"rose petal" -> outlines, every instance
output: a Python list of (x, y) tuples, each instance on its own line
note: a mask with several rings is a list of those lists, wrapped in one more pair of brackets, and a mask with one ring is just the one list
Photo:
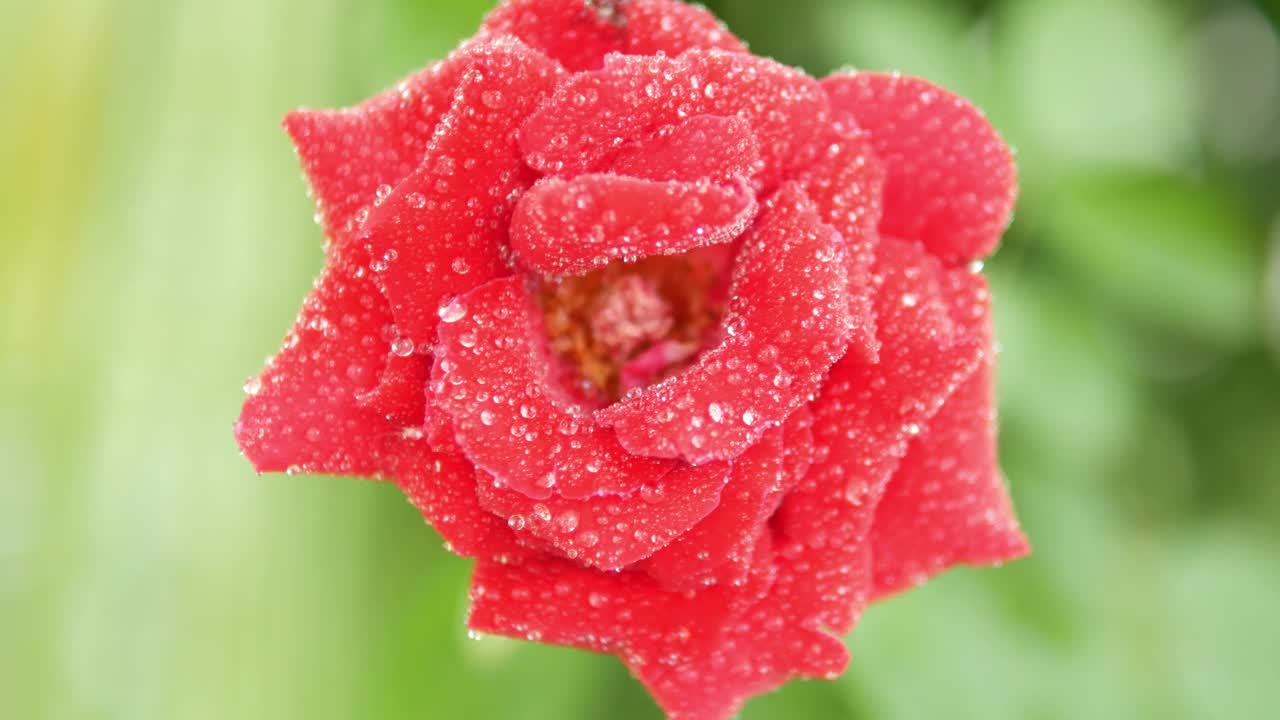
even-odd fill
[(506, 519), (517, 535), (528, 535), (546, 542), (571, 560), (606, 571), (618, 570), (648, 557), (686, 532), (715, 509), (720, 501), (721, 492), (728, 480), (730, 468), (727, 463), (713, 463), (701, 466), (682, 466), (660, 477), (631, 496), (599, 496), (576, 500), (554, 496), (541, 503), (521, 493), (495, 487), (494, 476), (481, 470), (477, 475), (480, 504), (491, 512)]
[(516, 197), (533, 182), (530, 172), (522, 165), (513, 134), (526, 114), (554, 87), (558, 69), (551, 60), (507, 37), (472, 45), (473, 60), (454, 96), (454, 102), (430, 143), (422, 165), (371, 211), (364, 233), (380, 285), (390, 301), (396, 324), (403, 336), (417, 346), (434, 342), (440, 302), (507, 272), (500, 252)]
[(530, 551), (521, 546), (505, 522), (480, 506), (476, 493), (474, 468), (460, 456), (437, 453), (427, 448), (423, 441), (405, 443), (400, 453), (401, 458), (394, 473), (397, 484), (430, 524), (446, 541), (449, 550), (463, 557), (472, 557), (509, 562), (528, 555)]
[(238, 444), (259, 472), (285, 471), (342, 474), (378, 475), (387, 468), (401, 429), (359, 399), (378, 383), (389, 354), (388, 326), (391, 318), (385, 302), (360, 263), (335, 258), (318, 278), (279, 354), (269, 360), (262, 374), (245, 385), (248, 396), (234, 430)]
[(881, 218), (881, 200), (885, 179), (885, 170), (876, 157), (866, 133), (847, 121), (830, 128), (825, 145), (816, 162), (798, 177), (823, 220), (840, 232), (845, 241), (851, 318), (853, 325), (849, 349), (869, 362), (876, 362), (878, 355), (870, 276), (879, 237), (877, 226)]
[(425, 395), (431, 361), (424, 356), (415, 354), (402, 355), (394, 348), (389, 354), (378, 384), (371, 390), (356, 397), (359, 404), (376, 412), (394, 426), (401, 428), (420, 428), (424, 425)]
[(539, 313), (518, 277), (491, 281), (447, 305), (439, 329), (439, 348), (433, 373), (433, 387), (438, 404), (452, 419), (456, 440), (470, 460), (512, 489), (533, 499), (545, 499), (554, 492), (569, 499), (605, 494), (629, 494), (667, 474), (674, 466), (673, 462), (633, 456), (621, 447), (612, 431), (593, 426), (586, 411), (569, 399), (555, 382)]
[(760, 162), (760, 147), (751, 126), (741, 118), (712, 115), (699, 115), (659, 129), (648, 136), (625, 146), (610, 161), (608, 170), (618, 174), (651, 180), (706, 180), (726, 184), (755, 175)]
[(675, 56), (690, 48), (714, 48), (743, 53), (746, 48), (716, 18), (703, 8), (672, 0), (631, 0), (617, 4), (616, 15), (590, 6), (585, 0), (509, 0), (494, 10), (483, 23), (482, 32), (513, 35), (558, 61), (571, 71), (599, 68), (606, 54), (613, 52), (643, 55), (665, 54)]
[(807, 405), (801, 405), (787, 420), (783, 426), (784, 460), (784, 485), (781, 491), (786, 492), (803, 480), (811, 466), (814, 452), (813, 441), (813, 414)]
[(855, 604), (864, 596), (868, 571), (866, 562), (832, 562), (830, 557), (797, 544), (775, 551), (767, 532), (762, 537), (746, 583), (741, 586), (722, 584), (694, 593), (668, 593), (646, 575), (632, 571), (614, 574), (588, 571), (563, 561), (534, 559), (509, 565), (480, 561), (473, 578), (472, 606), (467, 625), (475, 630), (617, 654), (649, 689), (671, 719), (682, 720), (722, 720), (731, 717), (747, 697), (775, 688), (793, 676), (834, 677), (849, 660), (843, 643), (819, 629), (824, 616), (813, 609), (825, 600)]
[(863, 72), (830, 76), (822, 82), (834, 109), (851, 113), (859, 126), (869, 132), (876, 152), (888, 171), (884, 195), (884, 213), (880, 228), (886, 234), (922, 241), (929, 250), (950, 264), (989, 256), (1009, 222), (1017, 192), (1016, 173), (1011, 151), (983, 115), (968, 101), (919, 78)]
[[(813, 405), (815, 450), (817, 458), (804, 483), (790, 494), (778, 517), (786, 535), (817, 547), (830, 543), (862, 544), (875, 506), (888, 479), (903, 456), (911, 439), (923, 432), (928, 421), (952, 392), (974, 372), (987, 350), (982, 338), (954, 319), (943, 286), (945, 275), (940, 263), (917, 244), (884, 237), (878, 250), (875, 276), (877, 280), (876, 308), (882, 345), (880, 362), (873, 366), (848, 357), (832, 368), (826, 385)], [(832, 483), (842, 484), (844, 494), (834, 500), (814, 489)]]
[(658, 182), (608, 174), (586, 174), (567, 180), (545, 177), (520, 199), (511, 223), (511, 244), (521, 264), (531, 270), (550, 275), (582, 274), (616, 260), (683, 253), (694, 248), (725, 243), (742, 234), (757, 210), (753, 192), (743, 181), (731, 186), (676, 181)]
[(828, 99), (816, 82), (803, 73), (764, 58), (718, 51), (692, 50), (676, 58), (611, 56), (602, 70), (579, 73), (567, 80), (521, 127), (520, 144), (529, 165), (546, 174), (574, 175), (600, 168), (609, 156), (624, 146), (682, 118), (704, 114), (740, 117), (751, 125), (759, 143), (762, 163), (755, 178), (763, 189), (775, 188), (782, 179), (813, 160), (813, 143), (828, 124)]
[(766, 523), (776, 507), (775, 498), (784, 484), (782, 430), (778, 428), (765, 434), (734, 463), (732, 474), (717, 507), (693, 528), (644, 562), (642, 568), (666, 589), (677, 592), (697, 589), (718, 583), (741, 582), (748, 573), (756, 538), (767, 530)]
[[(874, 561), (874, 594), (879, 597), (912, 587), (956, 564), (992, 564), (1015, 559), (1029, 552), (1029, 545), (1017, 524), (995, 454), (996, 427), (993, 388), (994, 354), (967, 380), (958, 388), (929, 423), (928, 431), (914, 440), (878, 504), (870, 537)], [(952, 304), (988, 346), (992, 342), (988, 289), (982, 276), (954, 270), (947, 276)]]
[(329, 237), (341, 244), (356, 236), (362, 221), (361, 212), (373, 204), (381, 187), (385, 193), (418, 167), (442, 115), (451, 107), (455, 89), (474, 57), (466, 45), (448, 57), (353, 108), (338, 110), (301, 109), (287, 114), (283, 124), (293, 141)]
[(768, 204), (742, 246), (736, 262), (731, 299), (723, 322), (726, 338), (720, 345), (704, 353), (692, 367), (668, 380), (645, 389), (595, 413), (597, 421), (614, 428), (622, 445), (634, 454), (658, 457), (679, 457), (694, 463), (737, 457), (767, 429), (778, 424), (817, 391), (828, 369), (845, 351), (849, 329), (843, 239), (816, 216), (812, 204), (795, 185), (784, 186)]

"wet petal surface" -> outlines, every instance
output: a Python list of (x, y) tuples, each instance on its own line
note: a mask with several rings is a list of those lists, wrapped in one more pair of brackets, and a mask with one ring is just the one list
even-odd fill
[(539, 314), (519, 277), (495, 280), (445, 305), (439, 330), (439, 346), (431, 384), (437, 403), (451, 418), (455, 440), (470, 460), (496, 478), (501, 485), (532, 499), (546, 499), (554, 493), (567, 498), (629, 494), (670, 472), (674, 462), (630, 455), (620, 446), (611, 430), (594, 426), (585, 410), (572, 401), (555, 382)]
[(739, 118), (716, 115), (697, 115), (672, 125), (662, 127), (643, 139), (624, 146), (608, 163), (608, 169), (613, 173), (651, 180), (704, 180), (726, 184), (752, 177), (758, 170), (760, 163), (760, 147), (751, 125)]
[[(993, 383), (994, 359), (993, 354), (958, 388), (929, 423), (929, 431), (913, 441), (877, 507), (870, 539), (874, 561), (874, 595), (882, 596), (913, 587), (957, 563), (990, 564), (1015, 559), (1029, 552), (1027, 541), (1018, 526), (996, 458), (996, 424)], [(988, 346), (993, 342), (988, 309), (990, 296), (983, 277), (954, 271), (948, 275), (948, 296), (954, 310)]]
[(851, 114), (859, 126), (869, 133), (877, 155), (888, 170), (881, 227), (885, 234), (922, 241), (930, 251), (952, 265), (990, 255), (1010, 219), (1017, 191), (1016, 171), (1010, 150), (979, 110), (968, 101), (917, 77), (862, 72), (830, 76), (822, 84), (830, 95), (833, 108)]
[(817, 149), (812, 146), (827, 124), (828, 101), (821, 87), (805, 74), (767, 59), (718, 51), (692, 50), (677, 58), (610, 56), (602, 70), (576, 74), (558, 88), (555, 94), (520, 128), (521, 147), (530, 166), (544, 173), (573, 175), (597, 169), (612, 153), (656, 130), (690, 116), (706, 114), (738, 117), (750, 124), (759, 142), (762, 164), (754, 179), (766, 190), (776, 186), (789, 173), (810, 163)]
[(493, 476), (483, 471), (478, 474), (478, 493), (481, 505), (496, 515), (507, 519), (508, 525), (517, 535), (533, 537), (546, 543), (570, 560), (605, 571), (619, 570), (646, 558), (689, 530), (716, 508), (731, 471), (727, 463), (712, 463), (701, 467), (681, 466), (660, 477), (656, 477), (631, 496), (598, 496), (574, 500), (554, 495), (542, 502), (496, 485)]
[(716, 18), (703, 8), (674, 0), (630, 0), (624, 3), (600, 3), (596, 8), (584, 0), (509, 0), (494, 10), (483, 23), (482, 32), (513, 35), (574, 71), (599, 68), (607, 54), (615, 52), (642, 55), (666, 54), (674, 57), (691, 48), (715, 48), (735, 52), (745, 52), (745, 47)]
[(620, 443), (633, 453), (658, 457), (679, 457), (694, 463), (737, 457), (767, 429), (780, 423), (820, 387), (826, 372), (845, 351), (850, 326), (842, 239), (833, 229), (822, 223), (805, 194), (793, 185), (784, 187), (762, 212), (755, 228), (747, 235), (737, 257), (729, 307), (723, 321), (725, 339), (680, 375), (644, 389), (596, 413), (597, 420), (616, 429)]
[(830, 129), (817, 160), (798, 177), (823, 221), (839, 231), (844, 240), (852, 327), (849, 350), (872, 362), (876, 361), (878, 350), (872, 294), (871, 272), (879, 237), (878, 227), (882, 213), (882, 196), (886, 174), (883, 166), (877, 159), (867, 134), (857, 128), (850, 118), (837, 114), (837, 123)]
[(380, 188), (392, 188), (419, 166), (441, 117), (452, 107), (454, 91), (472, 60), (465, 46), (445, 60), (411, 76), (390, 89), (353, 108), (340, 110), (297, 110), (286, 116), (283, 125), (292, 139), (328, 236), (342, 245), (356, 236), (363, 222), (362, 214), (376, 199)]
[(387, 305), (360, 262), (336, 262), (326, 269), (317, 280), (280, 352), (268, 362), (261, 375), (245, 383), (247, 398), (234, 432), (239, 446), (259, 472), (305, 472), (339, 474), (380, 475), (387, 467), (401, 429), (360, 399), (377, 385), (389, 356), (388, 328), (391, 320)]
[(756, 198), (744, 181), (731, 186), (703, 182), (651, 181), (610, 174), (587, 174), (568, 180), (544, 178), (521, 198), (511, 224), (511, 244), (520, 263), (528, 269), (550, 275), (581, 274), (621, 259), (633, 260), (649, 256), (678, 254), (699, 247), (728, 242), (742, 233), (756, 212)]
[(454, 95), (454, 101), (429, 145), (422, 165), (371, 210), (362, 238), (368, 243), (377, 280), (391, 303), (393, 316), (402, 337), (416, 346), (428, 348), (433, 341), (440, 302), (508, 272), (502, 257), (510, 216), (519, 195), (532, 184), (532, 174), (522, 165), (513, 135), (521, 120), (554, 86), (559, 71), (551, 60), (506, 37), (473, 46), (471, 64)]

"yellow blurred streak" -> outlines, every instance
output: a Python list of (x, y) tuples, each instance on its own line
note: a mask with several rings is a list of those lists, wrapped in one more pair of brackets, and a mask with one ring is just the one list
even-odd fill
[(80, 0), (74, 9), (54, 3), (28, 6), (27, 31), (0, 51), (0, 67), (5, 68), (0, 84), (6, 110), (0, 117), (0, 264), (0, 347), (29, 363), (47, 355), (66, 307), (68, 272), (75, 249), (73, 238), (81, 223), (98, 158), (96, 130), (102, 119), (106, 95), (104, 81), (109, 25), (106, 21), (107, 0)]

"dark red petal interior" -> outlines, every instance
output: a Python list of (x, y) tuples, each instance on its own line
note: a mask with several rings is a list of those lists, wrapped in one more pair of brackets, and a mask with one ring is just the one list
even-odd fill
[(1011, 151), (984, 116), (969, 101), (921, 79), (893, 74), (861, 72), (831, 76), (822, 81), (835, 110), (851, 113), (859, 126), (868, 132), (877, 155), (888, 170), (881, 227), (885, 234), (922, 241), (931, 252), (951, 264), (984, 257), (992, 253), (1009, 221), (1017, 193), (1016, 172)]
[(619, 260), (633, 260), (654, 255), (668, 255), (686, 252), (695, 248), (728, 242), (743, 233), (756, 211), (755, 195), (743, 180), (729, 186), (706, 182), (652, 181), (611, 174), (586, 174), (567, 180), (552, 177), (541, 180), (521, 198), (511, 222), (511, 245), (520, 263), (528, 269), (548, 275), (581, 274)]

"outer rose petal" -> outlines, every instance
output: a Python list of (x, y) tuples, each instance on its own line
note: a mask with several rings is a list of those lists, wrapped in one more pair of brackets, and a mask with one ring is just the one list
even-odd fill
[(530, 173), (522, 165), (513, 134), (526, 114), (554, 87), (559, 72), (553, 61), (509, 38), (499, 38), (472, 46), (473, 61), (454, 94), (454, 103), (431, 141), (422, 165), (371, 211), (364, 233), (400, 333), (418, 347), (433, 342), (440, 302), (507, 272), (500, 253), (516, 197), (533, 182)]
[(337, 259), (321, 274), (278, 355), (271, 359), (260, 376), (245, 385), (249, 395), (234, 429), (238, 444), (259, 472), (288, 471), (341, 474), (378, 475), (389, 468), (401, 429), (359, 399), (377, 383), (388, 358), (390, 315), (385, 301), (369, 278), (363, 264)]
[(492, 281), (446, 305), (439, 331), (439, 347), (432, 383), (438, 404), (452, 419), (457, 443), (475, 464), (498, 478), (503, 484), (530, 498), (545, 499), (556, 493), (570, 499), (603, 494), (629, 494), (667, 474), (674, 466), (674, 462), (633, 456), (620, 446), (612, 430), (594, 427), (584, 411), (565, 396), (553, 380), (552, 366), (538, 314), (519, 277), (510, 277)]
[(437, 453), (426, 447), (423, 440), (404, 444), (394, 475), (397, 483), (430, 524), (445, 540), (450, 551), (462, 556), (507, 562), (529, 555), (530, 551), (521, 546), (505, 522), (480, 506), (476, 493), (475, 472), (471, 465), (459, 456)]
[(608, 571), (618, 570), (648, 557), (685, 533), (716, 508), (729, 477), (729, 466), (725, 462), (698, 466), (681, 466), (630, 496), (607, 496), (573, 500), (553, 496), (543, 504), (517, 492), (496, 488), (491, 474), (481, 471), (478, 476), (478, 493), (481, 505), (495, 514), (508, 519), (510, 527), (522, 536), (527, 535), (546, 542), (568, 558), (588, 566)]
[(373, 410), (397, 427), (408, 428), (420, 428), (424, 425), (425, 393), (430, 365), (429, 359), (420, 355), (403, 356), (393, 351), (388, 354), (386, 364), (378, 384), (374, 389), (358, 397), (360, 404)]
[(757, 546), (750, 573), (744, 585), (721, 584), (695, 593), (667, 593), (646, 575), (632, 571), (615, 574), (592, 572), (563, 561), (531, 560), (510, 565), (479, 562), (474, 576), (469, 627), (478, 630), (618, 654), (674, 720), (721, 720), (732, 716), (747, 697), (775, 688), (793, 676), (832, 677), (848, 663), (844, 644), (821, 630), (823, 603), (861, 604), (869, 574), (865, 553), (853, 561), (794, 543), (775, 550), (766, 532)]
[(806, 404), (797, 409), (787, 420), (783, 427), (785, 485), (783, 491), (787, 491), (803, 480), (811, 466), (814, 454), (813, 437), (813, 414)]
[(574, 175), (598, 169), (620, 148), (682, 118), (702, 114), (737, 116), (750, 124), (758, 139), (763, 163), (755, 178), (763, 189), (770, 189), (813, 159), (813, 143), (828, 126), (828, 99), (816, 81), (799, 71), (760, 57), (717, 51), (692, 50), (677, 58), (611, 56), (601, 71), (578, 73), (559, 86), (556, 92), (520, 129), (520, 144), (529, 165), (546, 174)]
[(758, 208), (753, 191), (741, 180), (734, 187), (703, 182), (651, 181), (610, 174), (586, 174), (567, 181), (555, 177), (543, 179), (521, 198), (511, 222), (511, 244), (522, 266), (547, 275), (582, 274), (616, 260), (682, 253), (697, 247), (725, 243), (742, 234)]
[(748, 574), (756, 538), (767, 530), (766, 523), (776, 507), (776, 498), (784, 483), (782, 427), (765, 434), (734, 463), (732, 475), (717, 507), (693, 528), (644, 562), (642, 568), (670, 591), (695, 590), (712, 584), (740, 582)]
[[(873, 591), (876, 596), (887, 595), (921, 583), (957, 563), (988, 564), (1012, 560), (1029, 552), (1028, 542), (1018, 527), (995, 455), (996, 428), (992, 378), (995, 359), (992, 355), (947, 401), (929, 424), (928, 432), (915, 439), (877, 507), (870, 537), (875, 570)], [(952, 302), (962, 316), (970, 316), (978, 335), (991, 343), (987, 285), (981, 276), (954, 272), (949, 275)]]
[[(982, 337), (952, 317), (950, 304), (944, 292), (945, 272), (940, 263), (917, 244), (884, 237), (877, 258), (877, 307), (882, 345), (880, 362), (872, 366), (848, 357), (833, 367), (820, 396), (813, 404), (815, 445), (818, 457), (803, 485), (791, 492), (778, 517), (785, 534), (814, 546), (841, 542), (856, 550), (863, 542), (871, 520), (871, 514), (888, 479), (903, 456), (911, 438), (923, 432), (928, 422), (954, 390), (975, 371), (987, 348)], [(834, 500), (818, 488), (839, 483), (845, 492)]]
[(673, 0), (632, 0), (620, 5), (618, 17), (611, 17), (589, 6), (587, 0), (509, 0), (494, 10), (484, 22), (482, 32), (513, 35), (574, 71), (599, 68), (606, 54), (614, 52), (652, 56), (660, 52), (674, 56), (690, 48), (714, 48), (743, 53), (746, 48), (716, 18), (704, 9)]
[(465, 45), (447, 59), (413, 75), (388, 90), (349, 110), (297, 110), (286, 116), (283, 125), (294, 142), (328, 235), (341, 245), (357, 234), (361, 223), (360, 212), (374, 202), (379, 187), (393, 187), (412, 172), (421, 161), (441, 116), (451, 107), (455, 89), (473, 58)]
[(612, 159), (608, 167), (610, 172), (651, 180), (706, 180), (726, 184), (754, 175), (761, 162), (759, 144), (751, 126), (741, 118), (712, 115), (698, 115), (673, 125), (664, 126), (643, 139), (626, 145)]
[(876, 361), (878, 352), (870, 276), (879, 237), (877, 229), (882, 213), (881, 199), (886, 175), (883, 165), (878, 161), (865, 132), (858, 130), (849, 117), (843, 117), (829, 132), (825, 145), (816, 162), (799, 177), (807, 195), (813, 200), (820, 216), (845, 237), (850, 310), (854, 324), (849, 349), (871, 363)]
[(1016, 170), (1010, 150), (980, 111), (968, 101), (919, 78), (873, 73), (857, 73), (831, 76), (822, 81), (835, 110), (852, 113), (858, 125), (870, 133), (876, 153), (888, 169), (881, 229), (885, 234), (922, 241), (929, 250), (950, 264), (990, 255), (1010, 219), (1017, 192)]
[(657, 457), (680, 457), (695, 463), (736, 457), (769, 428), (780, 423), (818, 389), (828, 369), (845, 351), (849, 329), (843, 242), (838, 233), (820, 221), (807, 197), (794, 185), (786, 185), (769, 202), (739, 252), (729, 306), (723, 321), (727, 338), (680, 375), (645, 389), (595, 413), (598, 421), (615, 429), (621, 444), (633, 453)]

